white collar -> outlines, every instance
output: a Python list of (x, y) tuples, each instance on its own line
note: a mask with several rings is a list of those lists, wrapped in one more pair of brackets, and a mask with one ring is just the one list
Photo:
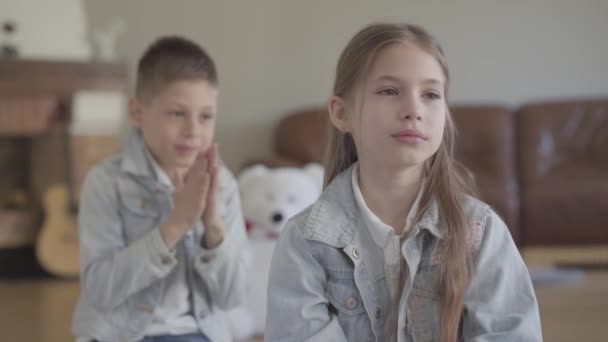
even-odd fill
[(145, 149), (147, 158), (151, 165), (153, 169), (154, 174), (158, 182), (163, 185), (167, 187), (172, 191), (174, 190), (174, 186), (171, 180), (167, 174), (160, 166), (152, 155), (148, 148), (146, 147)]
[[(366, 203), (361, 192), (358, 181), (359, 167), (357, 162), (352, 173), (352, 184), (355, 200), (362, 214), (363, 219), (369, 228), (371, 236), (376, 244), (381, 248), (385, 248), (390, 236), (394, 235), (394, 229), (380, 220), (369, 208)], [(423, 180), (416, 198), (407, 216), (404, 230), (410, 226), (417, 212), (424, 187), (425, 180)]]

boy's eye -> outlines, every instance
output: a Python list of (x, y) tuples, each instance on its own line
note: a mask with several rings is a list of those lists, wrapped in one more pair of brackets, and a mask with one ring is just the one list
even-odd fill
[(435, 100), (441, 99), (441, 95), (437, 92), (431, 91), (433, 92), (425, 92), (423, 96), (428, 99)]
[(204, 113), (200, 115), (200, 120), (203, 121), (209, 120), (213, 118), (213, 115), (209, 113)]
[(185, 112), (181, 111), (171, 111), (170, 110), (169, 115), (172, 116), (180, 117), (185, 115)]
[(392, 88), (386, 88), (378, 91), (377, 94), (381, 95), (385, 95), (390, 96), (398, 95), (398, 91), (396, 89)]

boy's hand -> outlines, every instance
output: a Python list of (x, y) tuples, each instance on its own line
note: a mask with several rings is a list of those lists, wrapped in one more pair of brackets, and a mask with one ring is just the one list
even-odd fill
[(211, 162), (209, 156), (216, 153), (214, 145), (208, 151), (199, 153), (194, 163), (187, 172), (181, 184), (177, 184), (174, 196), (174, 208), (166, 222), (161, 227), (161, 233), (166, 244), (169, 249), (173, 249), (177, 243), (196, 223), (201, 217), (208, 203), (211, 181), (212, 176), (210, 172), (210, 166)]
[(218, 159), (217, 144), (214, 144), (210, 149), (208, 155), (208, 167), (210, 179), (207, 194), (206, 206), (202, 214), (202, 218), (205, 230), (201, 243), (202, 246), (210, 249), (215, 247), (223, 241), (224, 235), (224, 225), (216, 210), (216, 200), (218, 184)]

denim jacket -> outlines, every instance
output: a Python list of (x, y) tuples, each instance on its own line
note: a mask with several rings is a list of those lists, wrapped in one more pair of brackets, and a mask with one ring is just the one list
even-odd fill
[[(357, 209), (351, 182), (352, 167), (337, 177), (324, 191), (316, 203), (290, 220), (275, 248), (271, 267), (268, 292), (268, 312), (265, 336), (265, 341), (385, 341), (385, 321), (390, 307), (390, 295), (379, 247), (374, 242)], [(460, 335), (462, 341), (542, 341), (538, 306), (527, 269), (503, 221), (485, 204), (468, 196), (464, 204), (465, 213), (473, 229), (469, 243), (473, 259), (472, 277), (465, 296)], [(439, 282), (438, 266), (442, 250), (440, 246), (445, 237), (439, 223), (439, 215), (436, 203), (432, 201), (430, 206), (413, 227), (402, 248), (409, 273), (399, 308), (405, 320), (405, 331), (399, 332), (399, 341), (439, 341), (440, 321)]]
[(123, 152), (104, 161), (93, 168), (86, 177), (80, 199), (79, 228), (81, 275), (81, 295), (74, 315), (73, 332), (76, 336), (105, 341), (135, 341), (141, 339), (148, 324), (152, 321), (154, 311), (164, 297), (165, 278), (178, 263), (186, 263), (192, 313), (201, 331), (213, 341), (229, 341), (230, 337), (219, 309), (229, 309), (239, 305), (246, 293), (247, 285), (246, 278), (250, 261), (237, 184), (233, 176), (224, 166), (220, 166), (217, 201), (217, 207), (225, 225), (225, 238), (215, 249), (203, 249), (199, 242), (204, 231), (202, 221), (175, 247), (185, 249), (186, 253), (173, 253), (168, 250), (160, 234), (159, 228), (173, 208), (173, 197), (171, 189), (157, 181), (147, 157), (142, 138), (138, 131), (132, 129)]

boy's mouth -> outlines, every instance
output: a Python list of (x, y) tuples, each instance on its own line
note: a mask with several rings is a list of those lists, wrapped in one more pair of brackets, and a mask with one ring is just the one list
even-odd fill
[(178, 154), (181, 155), (188, 155), (193, 153), (197, 150), (195, 147), (188, 145), (175, 145), (175, 149)]

